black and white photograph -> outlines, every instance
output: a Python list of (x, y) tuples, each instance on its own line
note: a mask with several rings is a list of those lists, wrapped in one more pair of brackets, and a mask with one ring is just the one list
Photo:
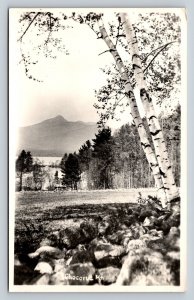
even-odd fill
[(44, 8), (10, 8), (9, 13), (9, 290), (13, 292), (113, 292), (184, 292), (186, 284), (186, 235), (187, 179), (186, 160), (187, 145), (186, 43), (187, 30), (186, 11), (182, 8)]

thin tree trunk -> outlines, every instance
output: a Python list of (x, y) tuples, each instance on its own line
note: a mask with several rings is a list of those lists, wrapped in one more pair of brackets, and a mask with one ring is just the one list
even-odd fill
[(164, 186), (161, 177), (160, 171), (156, 157), (154, 152), (153, 151), (148, 138), (147, 135), (146, 131), (144, 127), (142, 119), (141, 119), (137, 104), (131, 84), (129, 80), (129, 78), (128, 73), (120, 56), (119, 55), (117, 50), (115, 46), (109, 37), (103, 23), (102, 18), (99, 22), (99, 27), (102, 38), (105, 42), (109, 49), (115, 61), (120, 73), (122, 79), (125, 83), (125, 94), (128, 100), (130, 107), (132, 116), (138, 131), (140, 138), (142, 147), (145, 153), (145, 154), (153, 173), (157, 188), (162, 192), (160, 197), (163, 199), (166, 198), (165, 193)]
[(20, 191), (22, 191), (23, 185), (23, 172), (21, 170), (20, 177)]
[(132, 56), (132, 61), (135, 78), (138, 86), (140, 90), (140, 95), (146, 115), (150, 131), (154, 146), (157, 159), (159, 165), (160, 171), (165, 189), (167, 196), (169, 202), (179, 197), (179, 192), (176, 186), (174, 178), (173, 173), (172, 167), (169, 159), (166, 145), (160, 125), (157, 117), (155, 111), (153, 103), (148, 91), (144, 75), (138, 48), (138, 44), (135, 32), (133, 29), (128, 16), (126, 13), (121, 13), (120, 16), (123, 23), (124, 28), (130, 52)]

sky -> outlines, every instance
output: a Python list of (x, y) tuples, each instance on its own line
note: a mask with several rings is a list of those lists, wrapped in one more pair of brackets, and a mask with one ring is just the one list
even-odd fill
[[(70, 121), (75, 121), (96, 122), (99, 118), (96, 110), (93, 106), (96, 101), (94, 90), (98, 90), (106, 81), (106, 76), (101, 69), (114, 62), (111, 53), (99, 54), (108, 49), (103, 40), (97, 39), (95, 33), (86, 25), (81, 25), (72, 21), (67, 23), (71, 26), (58, 32), (56, 38), (62, 38), (70, 55), (54, 50), (52, 54), (56, 55), (56, 59), (46, 58), (41, 51), (38, 56), (35, 47), (43, 42), (47, 36), (47, 33), (42, 36), (37, 36), (36, 27), (32, 26), (24, 36), (22, 45), (17, 41), (26, 27), (22, 28), (18, 21), (21, 14), (21, 10), (16, 9), (11, 11), (10, 16), (10, 81), (10, 109), (17, 127), (26, 126), (40, 122), (46, 119), (61, 115), (66, 119)], [(21, 59), (21, 50), (26, 53), (29, 52), (33, 61), (38, 61), (38, 64), (30, 66), (30, 74), (41, 82), (34, 81), (27, 78), (25, 74), (25, 67)], [(131, 121), (129, 108), (126, 108), (120, 122), (112, 121), (108, 124), (114, 128)], [(137, 97), (140, 112), (143, 116), (143, 109), (139, 97)], [(107, 20), (112, 16), (108, 15)]]
[[(92, 106), (96, 101), (94, 90), (98, 90), (106, 81), (106, 77), (100, 68), (110, 65), (113, 61), (111, 54), (107, 53), (103, 55), (98, 55), (107, 49), (105, 43), (97, 39), (95, 33), (86, 25), (81, 26), (73, 22), (73, 27), (60, 32), (60, 37), (63, 36), (69, 55), (56, 51), (56, 59), (46, 58), (42, 55), (37, 58), (33, 51), (33, 46), (36, 45), (37, 38), (34, 28), (25, 35), (22, 47), (22, 51), (26, 50), (31, 52), (33, 59), (39, 59), (38, 64), (31, 66), (30, 71), (31, 75), (42, 82), (39, 82), (28, 79), (24, 71), (24, 63), (19, 63), (21, 59), (20, 45), (17, 41), (20, 36), (18, 33), (18, 22), (19, 12), (15, 12), (12, 16), (11, 23), (11, 32), (10, 39), (11, 43), (10, 56), (12, 68), (10, 74), (10, 82), (11, 98), (15, 112), (16, 123), (20, 126), (25, 126), (37, 123), (60, 114), (66, 119), (70, 121), (75, 121), (96, 122), (99, 118), (96, 109)], [(121, 116), (124, 124), (130, 119), (129, 110), (125, 116)], [(111, 125), (118, 127), (117, 123)]]

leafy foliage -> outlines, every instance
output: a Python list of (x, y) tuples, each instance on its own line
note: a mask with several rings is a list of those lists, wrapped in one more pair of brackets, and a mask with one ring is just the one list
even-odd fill
[(29, 151), (27, 152), (24, 150), (22, 150), (18, 157), (16, 161), (16, 172), (18, 172), (19, 173), (20, 183), (18, 188), (20, 192), (21, 191), (23, 186), (22, 187), (23, 174), (26, 173), (31, 172), (33, 167), (33, 159), (31, 153)]

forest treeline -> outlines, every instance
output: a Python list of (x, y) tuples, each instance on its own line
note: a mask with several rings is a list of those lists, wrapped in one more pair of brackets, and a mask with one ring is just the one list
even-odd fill
[[(37, 161), (33, 162), (33, 158), (30, 152), (22, 151), (16, 161), (17, 183), (16, 190), (43, 190), (45, 178), (47, 178), (47, 189), (53, 190), (57, 188), (72, 189), (72, 190), (81, 189), (91, 190), (96, 189), (143, 188), (155, 186), (154, 179), (140, 141), (136, 126), (132, 124), (125, 124), (119, 129), (112, 133), (110, 128), (106, 127), (99, 130), (92, 141), (87, 140), (80, 148), (77, 152), (67, 154), (65, 153), (54, 175), (46, 169), (44, 165)], [(164, 135), (174, 174), (176, 185), (180, 187), (180, 151), (181, 127), (180, 129), (181, 111), (180, 106), (178, 106), (174, 113), (166, 118), (159, 118)], [(145, 129), (149, 131), (147, 121), (143, 119)], [(59, 176), (59, 169), (61, 172), (62, 176)], [(152, 142), (150, 138), (150, 142), (153, 148)], [(53, 168), (50, 165), (50, 170)]]
[[(77, 153), (65, 154), (62, 159), (60, 167), (63, 175), (62, 184), (70, 187), (73, 189), (77, 189), (80, 181), (85, 184), (86, 189), (138, 188), (154, 187), (154, 180), (148, 163), (141, 145), (136, 126), (132, 124), (127, 124), (123, 126), (112, 135), (110, 127), (101, 129), (92, 141), (86, 141), (81, 147)], [(163, 131), (175, 178), (176, 185), (180, 187), (180, 141), (181, 137), (180, 118), (181, 113), (180, 106), (178, 106), (175, 112), (166, 118), (160, 118), (161, 127)], [(148, 129), (148, 125), (145, 119), (142, 120), (147, 131)], [(152, 142), (150, 138), (150, 142), (153, 148)]]

